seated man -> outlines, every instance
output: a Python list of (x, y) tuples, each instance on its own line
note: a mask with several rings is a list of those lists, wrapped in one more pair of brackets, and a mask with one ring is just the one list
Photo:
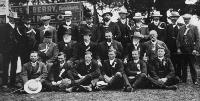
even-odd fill
[(134, 89), (134, 90), (138, 88), (145, 88), (147, 83), (146, 81), (147, 73), (147, 67), (145, 62), (139, 59), (139, 50), (133, 50), (132, 52), (132, 56), (133, 60), (129, 62), (128, 63), (126, 68), (125, 71), (128, 77), (129, 81), (132, 85), (132, 86)]
[(120, 89), (124, 87), (126, 88), (124, 90), (129, 92), (132, 91), (132, 88), (129, 82), (127, 77), (124, 72), (124, 68), (123, 63), (120, 59), (115, 58), (116, 56), (116, 51), (111, 49), (108, 51), (108, 55), (109, 59), (104, 61), (102, 65), (102, 77), (103, 75), (102, 79), (107, 83), (108, 83), (108, 88), (113, 89)]
[(39, 61), (38, 62), (39, 55), (38, 57), (38, 52), (34, 51), (30, 53), (30, 62), (24, 64), (22, 68), (22, 70), (20, 74), (20, 76), (23, 82), (21, 86), (23, 87), (23, 86), (27, 81), (31, 79), (35, 79), (39, 81), (44, 85), (46, 83), (44, 83), (47, 76), (47, 69), (44, 63), (43, 63)]
[(54, 63), (51, 69), (48, 77), (48, 81), (45, 83), (47, 84), (49, 89), (47, 90), (54, 91), (65, 91), (65, 89), (71, 86), (74, 82), (73, 73), (72, 75), (73, 70), (72, 70), (71, 66), (69, 66), (66, 60), (66, 55), (62, 52), (61, 51), (58, 55), (57, 62)]
[(47, 68), (48, 72), (49, 72), (52, 65), (55, 61), (59, 52), (58, 48), (56, 43), (52, 42), (52, 38), (53, 36), (52, 32), (51, 32), (47, 30), (48, 31), (45, 31), (43, 43), (39, 44), (38, 50), (39, 50), (41, 54), (40, 53), (43, 62), (47, 63)]
[(88, 50), (85, 54), (85, 56), (84, 60), (79, 60), (81, 61), (76, 62), (75, 68), (77, 72), (78, 77), (75, 81), (75, 85), (78, 86), (82, 86), (82, 87), (86, 89), (84, 90), (91, 91), (92, 91), (92, 87), (94, 87), (96, 83), (97, 82), (100, 75), (100, 69), (98, 64), (97, 61), (93, 60), (92, 59), (92, 53), (89, 51)]
[(175, 73), (173, 65), (170, 59), (170, 58), (165, 57), (165, 48), (163, 47), (158, 47), (157, 53), (157, 57), (149, 61), (149, 71), (150, 69), (149, 73), (151, 78), (152, 78), (151, 80), (155, 86), (159, 88), (170, 89), (176, 90), (177, 89), (176, 84), (179, 83), (179, 78), (175, 76)]

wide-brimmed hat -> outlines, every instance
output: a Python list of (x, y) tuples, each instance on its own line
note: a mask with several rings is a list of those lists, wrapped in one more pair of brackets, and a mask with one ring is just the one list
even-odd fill
[(135, 16), (132, 18), (135, 19), (141, 19), (145, 17), (143, 16), (141, 16), (143, 15), (139, 12), (135, 13)]
[(40, 20), (43, 21), (51, 20), (51, 16), (46, 16), (48, 15), (41, 17)]
[(180, 15), (177, 11), (173, 11), (171, 12), (169, 17), (180, 17)]
[(187, 13), (182, 16), (184, 20), (185, 19), (191, 19), (192, 15)]
[(42, 90), (42, 86), (41, 82), (34, 79), (32, 79), (28, 81), (24, 84), (24, 91), (30, 94), (33, 94), (38, 93)]
[(72, 17), (72, 12), (70, 11), (65, 11), (64, 15), (61, 16), (65, 17)]
[(110, 14), (108, 15), (113, 16), (113, 14), (109, 11), (108, 11), (104, 13), (103, 12), (102, 16), (103, 18), (106, 14)]
[(127, 10), (124, 8), (122, 9), (117, 13), (122, 14), (128, 14)]
[(9, 18), (18, 19), (19, 19), (17, 12), (9, 11), (9, 13), (7, 17)]
[(134, 35), (131, 37), (136, 38), (143, 38), (143, 34), (142, 36), (140, 32), (134, 32)]
[(155, 17), (161, 17), (164, 16), (160, 14), (160, 11), (154, 11), (152, 15), (150, 16)]

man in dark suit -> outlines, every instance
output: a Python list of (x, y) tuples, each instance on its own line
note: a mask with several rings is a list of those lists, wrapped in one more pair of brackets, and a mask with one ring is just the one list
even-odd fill
[(80, 27), (80, 33), (81, 35), (83, 31), (84, 32), (86, 30), (90, 30), (92, 32), (91, 35), (91, 41), (96, 43), (100, 42), (101, 33), (99, 33), (99, 25), (98, 24), (94, 24), (93, 21), (93, 16), (90, 14), (88, 14), (85, 19), (86, 24), (85, 22), (85, 24), (81, 24)]
[(176, 90), (177, 88), (176, 84), (180, 83), (179, 82), (179, 78), (175, 76), (175, 73), (173, 65), (170, 59), (170, 58), (165, 57), (165, 48), (161, 46), (160, 48), (159, 46), (157, 53), (157, 57), (153, 58), (155, 59), (150, 60), (148, 65), (149, 65), (150, 70), (149, 74), (151, 78), (150, 80), (151, 80), (154, 86), (159, 88), (168, 89)]
[(65, 91), (67, 87), (68, 88), (71, 87), (74, 83), (73, 68), (67, 63), (66, 59), (66, 55), (62, 52), (61, 51), (58, 55), (57, 61), (55, 62), (54, 63), (50, 71), (48, 76), (48, 80), (45, 82), (48, 87), (48, 90), (53, 91)]
[(158, 47), (164, 47), (165, 49), (165, 56), (169, 58), (170, 56), (170, 52), (165, 43), (164, 42), (157, 39), (158, 35), (156, 31), (155, 30), (151, 30), (153, 31), (150, 31), (150, 39), (152, 39), (144, 43), (144, 55), (145, 53), (148, 58), (148, 60), (150, 60), (156, 57), (157, 57), (157, 51)]
[(171, 11), (171, 14), (170, 19), (172, 23), (167, 25), (167, 42), (166, 44), (170, 51), (171, 55), (171, 57), (170, 57), (174, 66), (175, 70), (175, 74), (180, 77), (181, 77), (180, 63), (179, 59), (181, 58), (180, 55), (177, 54), (177, 48), (176, 41), (178, 34), (178, 32), (179, 28), (177, 24), (177, 20), (179, 17), (180, 16), (178, 12), (173, 11), (172, 13)]
[(113, 35), (112, 32), (108, 32), (110, 31), (106, 32), (105, 33), (105, 38), (106, 40), (100, 43), (99, 42), (98, 49), (98, 53), (99, 51), (98, 55), (100, 58), (100, 60), (103, 60), (101, 61), (106, 60), (108, 59), (108, 55), (106, 54), (108, 54), (108, 50), (111, 49), (115, 49), (116, 51), (117, 58), (122, 58), (123, 48), (122, 44), (120, 43), (122, 42), (119, 42), (113, 39)]
[(27, 81), (31, 79), (35, 79), (39, 81), (40, 81), (43, 85), (47, 77), (47, 69), (45, 64), (39, 61), (38, 62), (39, 55), (38, 57), (38, 52), (34, 51), (32, 53), (31, 51), (30, 58), (30, 62), (25, 63), (22, 68), (22, 70), (20, 74), (20, 76), (22, 80), (22, 85), (20, 86), (24, 87), (23, 86)]
[(47, 66), (48, 71), (50, 71), (50, 67), (52, 67), (49, 65), (54, 63), (56, 59), (59, 52), (58, 47), (56, 43), (52, 42), (52, 38), (53, 36), (51, 32), (52, 31), (46, 31), (44, 35), (44, 39), (43, 43), (39, 44), (38, 50), (40, 51), (43, 56), (41, 57), (43, 57), (42, 60), (43, 61), (46, 63), (47, 63), (47, 65), (49, 64), (48, 68)]
[(90, 51), (92, 54), (94, 59), (97, 59), (97, 50), (98, 52), (97, 48), (97, 44), (91, 41), (91, 37), (92, 33), (90, 30), (84, 30), (82, 37), (83, 35), (83, 41), (77, 44), (75, 48), (74, 53), (73, 59), (75, 60), (79, 60), (84, 59), (85, 55), (85, 52)]
[(44, 35), (47, 30), (51, 32), (53, 36), (52, 37), (54, 43), (57, 43), (57, 35), (56, 28), (50, 25), (49, 25), (51, 18), (50, 16), (43, 16), (43, 18), (42, 16), (40, 20), (42, 21), (43, 25), (40, 27), (38, 29), (40, 33), (38, 34), (40, 34), (39, 37), (40, 35), (39, 39), (36, 40), (39, 40), (39, 43), (42, 43), (44, 38)]
[(92, 53), (90, 51), (86, 51), (88, 52), (85, 52), (85, 56), (84, 59), (77, 62), (76, 63), (75, 67), (74, 68), (76, 69), (77, 73), (78, 77), (79, 76), (77, 80), (76, 85), (82, 86), (84, 88), (88, 91), (92, 91), (92, 86), (93, 88), (96, 84), (96, 82), (97, 82), (100, 75), (100, 69), (98, 64), (97, 61), (93, 60), (92, 57)]
[(129, 80), (129, 81), (134, 89), (134, 90), (138, 88), (146, 88), (148, 86), (147, 82), (146, 78), (147, 80), (147, 67), (145, 62), (139, 59), (139, 51), (137, 50), (133, 50), (132, 53), (133, 60), (129, 61), (126, 68), (125, 67), (125, 71)]
[(131, 40), (130, 36), (129, 36), (131, 32), (129, 24), (129, 19), (127, 17), (128, 13), (127, 10), (123, 9), (119, 12), (119, 14), (120, 18), (119, 18), (117, 23), (121, 32), (121, 37), (119, 39), (121, 42), (124, 48), (125, 46), (126, 48), (127, 43), (130, 43), (131, 41)]
[[(124, 61), (125, 65), (127, 62), (132, 60), (132, 51), (134, 50), (138, 50), (141, 55), (142, 56), (144, 50), (143, 47), (144, 49), (143, 43), (140, 42), (140, 40), (144, 37), (139, 33), (141, 32), (135, 32), (133, 36), (132, 37), (132, 43), (128, 43), (126, 49), (125, 47), (124, 57)], [(144, 57), (140, 57), (141, 60), (142, 58)]]
[(63, 39), (63, 35), (66, 33), (63, 33), (67, 30), (71, 30), (72, 38), (72, 40), (80, 42), (80, 37), (82, 36), (79, 35), (78, 26), (72, 23), (72, 12), (70, 11), (65, 11), (65, 14), (62, 16), (65, 18), (65, 22), (60, 25), (59, 26), (57, 34), (58, 38), (58, 42), (62, 41)]
[(152, 16), (153, 18), (153, 22), (148, 25), (149, 30), (156, 30), (158, 34), (158, 40), (160, 40), (164, 42), (166, 42), (167, 35), (166, 28), (166, 23), (165, 22), (161, 22), (160, 20), (160, 16), (161, 18), (162, 16), (159, 11), (154, 11)]
[[(22, 35), (19, 31), (18, 25), (16, 24), (17, 18), (18, 20), (17, 14), (10, 14), (13, 12), (10, 12), (9, 17), (8, 15), (9, 20), (8, 24), (5, 24), (1, 30), (2, 34), (1, 35), (1, 43), (0, 48), (1, 48), (0, 52), (3, 53), (3, 82), (1, 86), (7, 88), (8, 86), (13, 87), (15, 86), (16, 76), (17, 64), (18, 56), (22, 56), (24, 51), (24, 45), (25, 47), (24, 39), (25, 41), (24, 35)], [(8, 77), (9, 69), (9, 63), (11, 63), (10, 78), (10, 82), (8, 82), (9, 75)], [(24, 62), (23, 60), (22, 62)], [(13, 15), (15, 16), (12, 16)]]
[(72, 62), (74, 60), (73, 57), (75, 50), (75, 48), (77, 44), (77, 42), (70, 39), (72, 38), (71, 31), (67, 30), (66, 30), (64, 35), (63, 36), (63, 40), (62, 41), (58, 43), (58, 46), (59, 52), (64, 52), (66, 54), (66, 58), (67, 62), (68, 63)]
[(100, 25), (99, 30), (101, 37), (100, 42), (105, 40), (105, 36), (104, 38), (105, 34), (106, 33), (104, 32), (109, 31), (113, 33), (113, 39), (120, 41), (122, 40), (118, 40), (121, 38), (121, 32), (118, 25), (115, 23), (111, 21), (112, 13), (111, 12), (107, 12), (102, 15), (103, 19), (103, 23)]
[(198, 84), (197, 81), (197, 72), (194, 66), (195, 62), (195, 55), (198, 54), (199, 44), (199, 35), (197, 27), (193, 25), (189, 24), (189, 22), (191, 18), (192, 15), (188, 14), (184, 14), (186, 15), (183, 15), (184, 21), (186, 25), (180, 28), (177, 38), (177, 52), (180, 54), (182, 54), (183, 58), (181, 58), (181, 62), (182, 66), (181, 65), (182, 78), (181, 76), (182, 82), (187, 82), (187, 67), (189, 64), (190, 68), (190, 72), (192, 77), (192, 80), (194, 84)]

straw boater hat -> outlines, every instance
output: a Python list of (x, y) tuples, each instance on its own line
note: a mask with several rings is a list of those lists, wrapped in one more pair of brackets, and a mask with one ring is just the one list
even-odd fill
[(43, 18), (42, 16), (40, 20), (42, 21), (46, 21), (51, 20), (51, 16), (43, 16)]
[(72, 17), (72, 12), (70, 11), (65, 11), (64, 15), (61, 16), (65, 17)]
[(188, 13), (184, 14), (183, 17), (182, 15), (183, 19), (191, 19), (192, 15), (190, 14), (186, 14)]
[(180, 17), (179, 13), (176, 11), (172, 11), (169, 17)]
[(133, 38), (143, 38), (143, 37), (140, 32), (134, 32)]
[(36, 79), (32, 79), (28, 81), (27, 81), (24, 86), (24, 91), (25, 91), (29, 94), (34, 94), (38, 93), (42, 90), (42, 86), (41, 82), (34, 80)]
[(150, 16), (155, 17), (161, 17), (164, 16), (160, 14), (160, 11), (154, 11), (152, 15)]
[(143, 16), (141, 16), (143, 15), (139, 12), (135, 13), (135, 16), (132, 18), (135, 19), (141, 19), (145, 17)]

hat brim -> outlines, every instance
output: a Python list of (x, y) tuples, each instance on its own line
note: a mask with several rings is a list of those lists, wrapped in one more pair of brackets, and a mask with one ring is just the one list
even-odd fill
[(133, 19), (143, 19), (145, 17), (142, 16), (140, 17), (133, 17)]
[(41, 82), (39, 82), (37, 83), (38, 89), (34, 91), (30, 90), (28, 86), (30, 83), (35, 82), (35, 81), (36, 80), (32, 79), (28, 81), (24, 84), (24, 91), (25, 91), (29, 94), (34, 94), (38, 93), (42, 90), (42, 86)]
[(103, 18), (106, 14), (110, 14), (108, 15), (112, 16), (114, 15), (110, 12), (105, 12), (107, 13), (103, 13), (102, 16)]
[(61, 15), (64, 17), (72, 17), (72, 15)]
[(21, 19), (19, 17), (15, 18), (10, 16), (6, 16), (9, 18), (16, 19)]
[(162, 17), (164, 15), (152, 15), (152, 17)]

